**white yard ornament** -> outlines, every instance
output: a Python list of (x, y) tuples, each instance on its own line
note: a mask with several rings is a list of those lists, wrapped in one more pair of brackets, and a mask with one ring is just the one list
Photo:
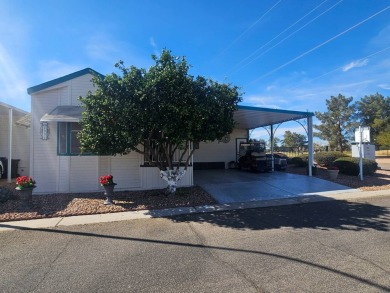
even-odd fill
[(161, 170), (160, 173), (160, 177), (168, 183), (168, 190), (170, 194), (174, 194), (176, 191), (178, 181), (180, 181), (184, 176), (186, 172), (186, 170), (180, 170), (179, 168), (173, 169), (175, 170), (169, 169), (167, 167), (166, 171)]

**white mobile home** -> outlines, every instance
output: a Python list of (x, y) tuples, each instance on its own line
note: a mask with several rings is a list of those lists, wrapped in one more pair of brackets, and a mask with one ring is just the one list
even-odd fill
[(30, 116), (28, 112), (17, 108), (2, 102), (0, 102), (0, 162), (1, 160), (0, 169), (0, 177), (4, 179), (7, 178), (9, 181), (19, 175), (29, 175), (29, 162), (30, 126)]
[[(91, 80), (94, 75), (103, 76), (90, 68), (82, 70), (42, 84), (29, 88), (28, 92), (31, 96), (31, 149), (30, 174), (37, 182), (36, 193), (84, 192), (100, 190), (99, 176), (108, 174), (112, 174), (117, 185), (116, 189), (128, 190), (133, 189), (146, 189), (163, 188), (167, 184), (160, 178), (158, 168), (145, 166), (143, 156), (134, 152), (124, 156), (104, 156), (80, 155), (77, 134), (80, 129), (79, 122), (81, 118), (82, 109), (78, 97), (86, 95), (88, 91), (95, 91)], [(257, 127), (294, 119), (299, 119), (307, 117), (311, 119), (312, 113), (266, 109), (241, 106), (234, 115), (238, 127), (221, 141), (207, 142), (200, 143), (194, 154), (192, 163), (183, 179), (179, 182), (179, 186), (188, 186), (193, 185), (193, 172), (198, 168), (225, 168), (230, 161), (236, 161), (237, 146), (239, 142), (248, 138), (248, 130)], [(260, 117), (267, 118), (266, 122)]]

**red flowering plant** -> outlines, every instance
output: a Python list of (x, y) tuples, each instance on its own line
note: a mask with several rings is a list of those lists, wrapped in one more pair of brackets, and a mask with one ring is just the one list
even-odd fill
[(16, 189), (21, 190), (21, 189), (35, 187), (35, 183), (36, 183), (31, 177), (27, 176), (21, 176), (16, 178)]
[(111, 175), (103, 175), (105, 176), (100, 176), (100, 182), (101, 186), (112, 185), (116, 185), (113, 181), (113, 176)]

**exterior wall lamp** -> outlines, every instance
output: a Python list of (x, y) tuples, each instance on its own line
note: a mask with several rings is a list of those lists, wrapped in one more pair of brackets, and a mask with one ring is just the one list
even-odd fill
[(41, 139), (44, 140), (48, 140), (49, 138), (50, 133), (50, 129), (48, 123), (49, 122), (41, 122), (40, 135)]

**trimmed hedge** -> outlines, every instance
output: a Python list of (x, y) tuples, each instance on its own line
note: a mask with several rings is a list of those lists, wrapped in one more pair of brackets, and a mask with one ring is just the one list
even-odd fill
[[(348, 175), (356, 176), (359, 175), (360, 171), (359, 162), (359, 158), (351, 157), (343, 157), (345, 158), (340, 158), (334, 161), (333, 165), (339, 168), (341, 174), (342, 173)], [(377, 169), (379, 165), (375, 161), (363, 158), (363, 174), (366, 175), (373, 175)]]
[(290, 159), (288, 159), (288, 164), (293, 164), (298, 167), (304, 167), (308, 166), (308, 155), (299, 155), (301, 156), (294, 157)]
[(319, 165), (327, 167), (332, 165), (334, 161), (340, 158), (347, 157), (349, 156), (345, 154), (340, 152), (334, 151), (330, 151), (332, 152), (318, 152), (314, 154), (314, 159)]

